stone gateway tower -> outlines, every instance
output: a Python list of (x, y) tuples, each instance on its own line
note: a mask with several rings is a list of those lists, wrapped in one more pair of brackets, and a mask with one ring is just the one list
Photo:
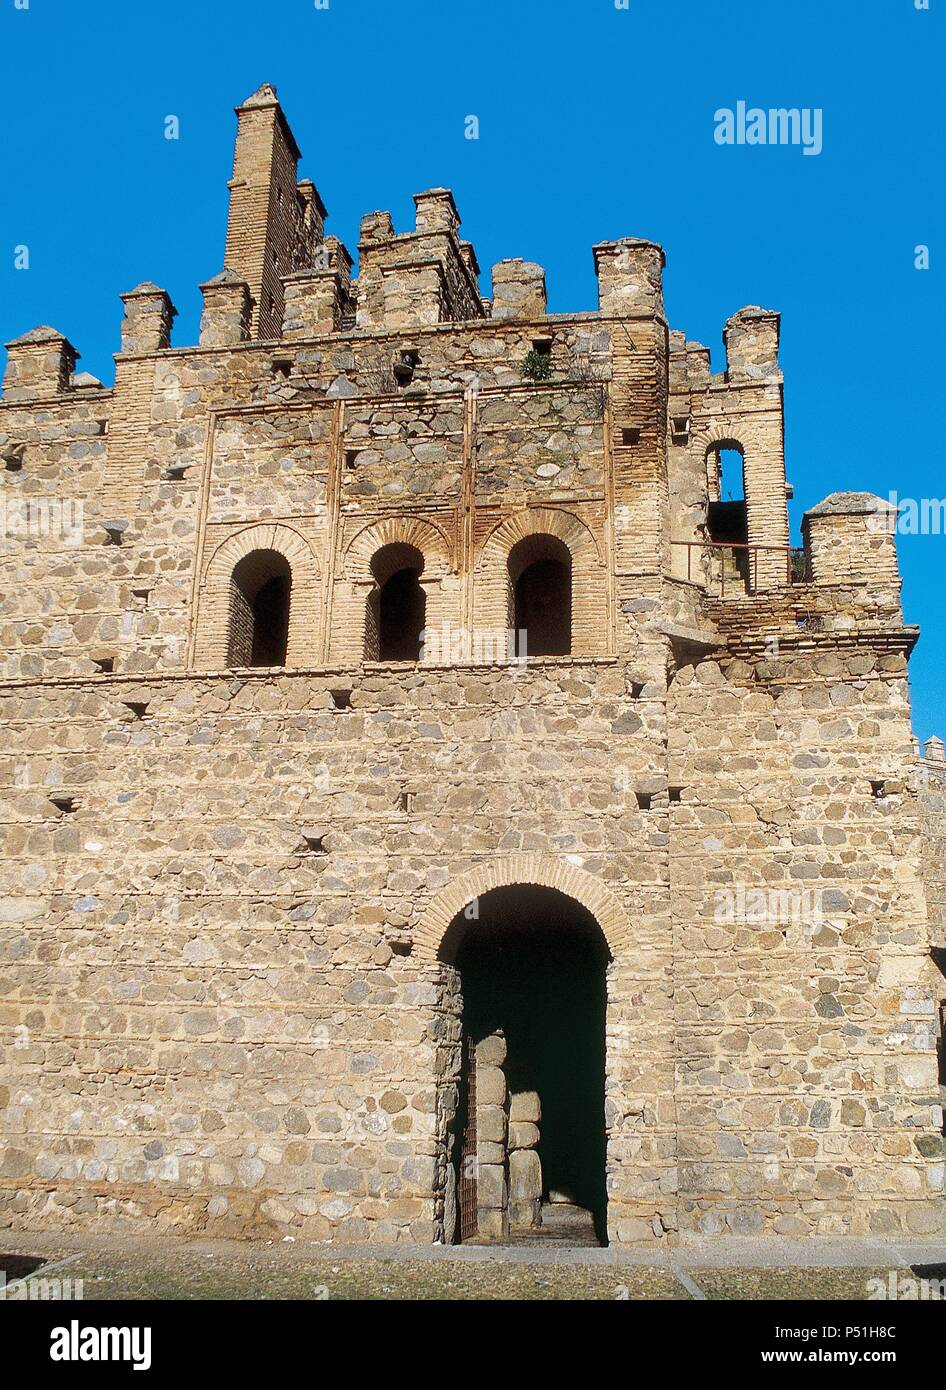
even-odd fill
[(745, 307), (725, 324), (726, 371), (664, 318), (662, 248), (636, 237), (596, 245), (597, 309), (548, 315), (543, 269), (520, 259), (494, 266), (490, 300), (449, 190), (417, 193), (415, 227), (397, 232), (383, 210), (363, 217), (357, 259), (325, 229), (326, 209), (312, 181), (297, 181), (298, 150), (272, 86), (240, 106), (224, 266), (205, 281), (199, 344), (172, 347), (173, 303), (151, 282), (127, 292), (113, 387), (76, 370), (77, 350), (50, 326), (9, 342), (0, 413), (0, 1000), (0, 1224), (28, 1229), (156, 1231), (382, 1242), (514, 1239), (563, 1227), (617, 1243), (661, 1242), (695, 1233), (896, 1235), (946, 1232), (941, 1074), (946, 766), (938, 740), (920, 760), (912, 738), (906, 664), (918, 632), (903, 622), (893, 524), (876, 497), (836, 492), (805, 515), (803, 552), (789, 547), (778, 313)]

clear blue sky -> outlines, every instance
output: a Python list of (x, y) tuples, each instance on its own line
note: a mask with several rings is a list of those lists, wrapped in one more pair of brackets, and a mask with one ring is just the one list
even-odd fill
[[(945, 258), (943, 133), (945, 0), (919, 12), (912, 0), (631, 0), (626, 11), (610, 0), (330, 0), (326, 10), (309, 0), (83, 0), (30, 0), (27, 10), (0, 0), (0, 71), (3, 99), (0, 229), (0, 337), (5, 340), (45, 321), (65, 332), (82, 352), (81, 366), (110, 382), (122, 315), (118, 294), (147, 277), (168, 288), (180, 312), (174, 341), (195, 342), (200, 302), (197, 284), (221, 268), (236, 104), (266, 80), (275, 83), (304, 155), (300, 173), (314, 179), (331, 213), (329, 228), (353, 249), (362, 212), (390, 208), (399, 230), (411, 226), (413, 192), (438, 184), (451, 186), (482, 265), (519, 254), (545, 265), (553, 312), (594, 308), (593, 242), (622, 235), (655, 237), (667, 250), (666, 298), (672, 324), (711, 346), (719, 369), (723, 320), (749, 302), (782, 310), (788, 472), (796, 490), (792, 522), (829, 491), (853, 489), (918, 498), (946, 496), (942, 264)], [(943, 571), (946, 536), (901, 537), (906, 616), (924, 627), (912, 669), (916, 732), (945, 735)], [(714, 112), (743, 100), (751, 106), (822, 108), (825, 151), (808, 158), (797, 148), (719, 147), (714, 140)], [(914, 269), (914, 246), (931, 247), (930, 270)], [(13, 269), (14, 246), (29, 246), (30, 270)], [(464, 117), (479, 116), (480, 140), (464, 139)], [(164, 139), (167, 115), (180, 117), (180, 140)]]

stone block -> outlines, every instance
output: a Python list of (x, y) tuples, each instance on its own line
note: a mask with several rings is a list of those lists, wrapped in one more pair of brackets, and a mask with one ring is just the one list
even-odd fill
[(510, 1201), (518, 1203), (539, 1200), (542, 1193), (542, 1178), (541, 1165), (538, 1153), (534, 1150), (519, 1150), (511, 1153), (509, 1157), (509, 1187)]
[(535, 1148), (539, 1142), (540, 1132), (537, 1124), (526, 1121), (511, 1121), (509, 1127), (508, 1146), (510, 1150), (522, 1150)]
[(537, 1198), (516, 1202), (511, 1200), (509, 1208), (509, 1223), (510, 1229), (517, 1230), (539, 1229), (542, 1225), (542, 1216), (541, 1203)]
[(508, 1050), (506, 1040), (501, 1034), (492, 1034), (478, 1041), (475, 1048), (477, 1065), (501, 1067), (506, 1060)]
[(479, 1164), (477, 1170), (477, 1200), (478, 1208), (504, 1209), (507, 1205), (508, 1197), (507, 1181), (504, 1166), (500, 1164)]
[(508, 1239), (509, 1229), (508, 1212), (504, 1209), (482, 1209), (478, 1212), (477, 1223), (477, 1236), (480, 1241), (500, 1243)]
[(507, 1117), (505, 1109), (499, 1106), (484, 1106), (480, 1105), (477, 1109), (477, 1138), (479, 1143), (488, 1142), (503, 1144), (506, 1138), (507, 1130)]
[(515, 1093), (510, 1097), (509, 1110), (509, 1118), (511, 1123), (525, 1122), (534, 1124), (538, 1124), (541, 1120), (541, 1104), (539, 1094), (533, 1091)]
[(507, 1095), (506, 1076), (500, 1067), (490, 1065), (481, 1067), (477, 1063), (476, 1084), (477, 1107), (500, 1106), (505, 1105)]

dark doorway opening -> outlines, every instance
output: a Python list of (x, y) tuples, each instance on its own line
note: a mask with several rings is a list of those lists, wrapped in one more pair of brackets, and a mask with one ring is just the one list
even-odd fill
[(376, 585), (368, 599), (365, 652), (368, 660), (417, 662), (420, 658), (423, 631), (426, 625), (426, 595), (419, 581), (425, 565), (423, 555), (415, 547), (405, 544), (393, 544), (383, 548), (374, 556), (371, 566)]
[[(570, 655), (572, 648), (572, 563), (569, 548), (555, 536), (543, 534), (525, 537), (510, 552), (508, 563), (512, 603), (511, 624), (516, 634), (516, 654), (542, 656)], [(527, 634), (523, 651), (522, 632)]]
[(287, 560), (278, 551), (254, 551), (242, 559), (234, 569), (231, 581), (230, 626), (228, 648), (228, 665), (238, 667), (270, 667), (285, 666), (287, 658), (291, 585), (291, 569)]
[[(454, 1159), (458, 1165), (469, 1158), (475, 1116), (470, 1114), (476, 1079), (474, 1054), (480, 1041), (501, 1033), (505, 1043), (506, 1110), (508, 1119), (505, 1162), (512, 1221), (509, 1238), (516, 1240), (514, 1150), (521, 1142), (536, 1149), (541, 1177), (541, 1216), (531, 1229), (518, 1231), (519, 1239), (568, 1238), (569, 1243), (606, 1244), (606, 1139), (604, 1105), (607, 944), (595, 918), (581, 905), (556, 890), (531, 885), (494, 889), (478, 900), (476, 920), (460, 913), (445, 936), (442, 955), (459, 971), (462, 996), (463, 1060)], [(539, 1101), (526, 1124), (514, 1122), (523, 1096)], [(457, 1167), (458, 1207), (464, 1200), (464, 1173)], [(494, 1164), (500, 1155), (491, 1142), (487, 1161)], [(484, 1173), (481, 1143), (479, 1175)]]

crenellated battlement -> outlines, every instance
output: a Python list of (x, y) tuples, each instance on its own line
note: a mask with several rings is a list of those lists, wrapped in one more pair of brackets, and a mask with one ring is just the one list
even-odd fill
[[(350, 250), (326, 229), (327, 209), (312, 180), (298, 178), (300, 151), (272, 86), (264, 85), (236, 109), (237, 126), (223, 269), (203, 282), (199, 343), (189, 347), (171, 342), (176, 310), (166, 289), (147, 281), (125, 293), (115, 384), (109, 391), (74, 370), (79, 353), (56, 329), (41, 327), (10, 343), (0, 411), (0, 432), (25, 463), (25, 479), (71, 475), (74, 458), (62, 452), (62, 429), (86, 430), (90, 410), (99, 441), (82, 481), (92, 534), (119, 539), (123, 553), (170, 544), (190, 578), (176, 593), (178, 635), (162, 661), (170, 666), (201, 647), (195, 636), (210, 542), (261, 522), (300, 525), (318, 555), (319, 613), (342, 612), (349, 599), (335, 596), (354, 517), (369, 525), (390, 513), (443, 528), (455, 590), (447, 609), (458, 624), (474, 621), (484, 578), (480, 549), (489, 530), (533, 509), (563, 509), (596, 536), (600, 567), (593, 607), (608, 617), (595, 640), (604, 653), (626, 643), (627, 588), (645, 575), (673, 585), (674, 620), (730, 642), (774, 620), (762, 596), (780, 596), (785, 634), (803, 618), (809, 631), (901, 625), (895, 539), (865, 494), (836, 494), (805, 515), (803, 554), (790, 551), (779, 313), (753, 305), (735, 312), (724, 325), (725, 369), (714, 373), (709, 349), (667, 326), (663, 296), (664, 250), (652, 240), (629, 236), (593, 246), (599, 304), (587, 313), (548, 314), (545, 268), (517, 257), (492, 266), (490, 297), (481, 294), (479, 262), (448, 187), (416, 193), (414, 228), (397, 231), (387, 210), (361, 218), (357, 270)], [(741, 496), (724, 495), (723, 457), (741, 459)], [(319, 635), (320, 656), (328, 661), (335, 640), (326, 628)]]

